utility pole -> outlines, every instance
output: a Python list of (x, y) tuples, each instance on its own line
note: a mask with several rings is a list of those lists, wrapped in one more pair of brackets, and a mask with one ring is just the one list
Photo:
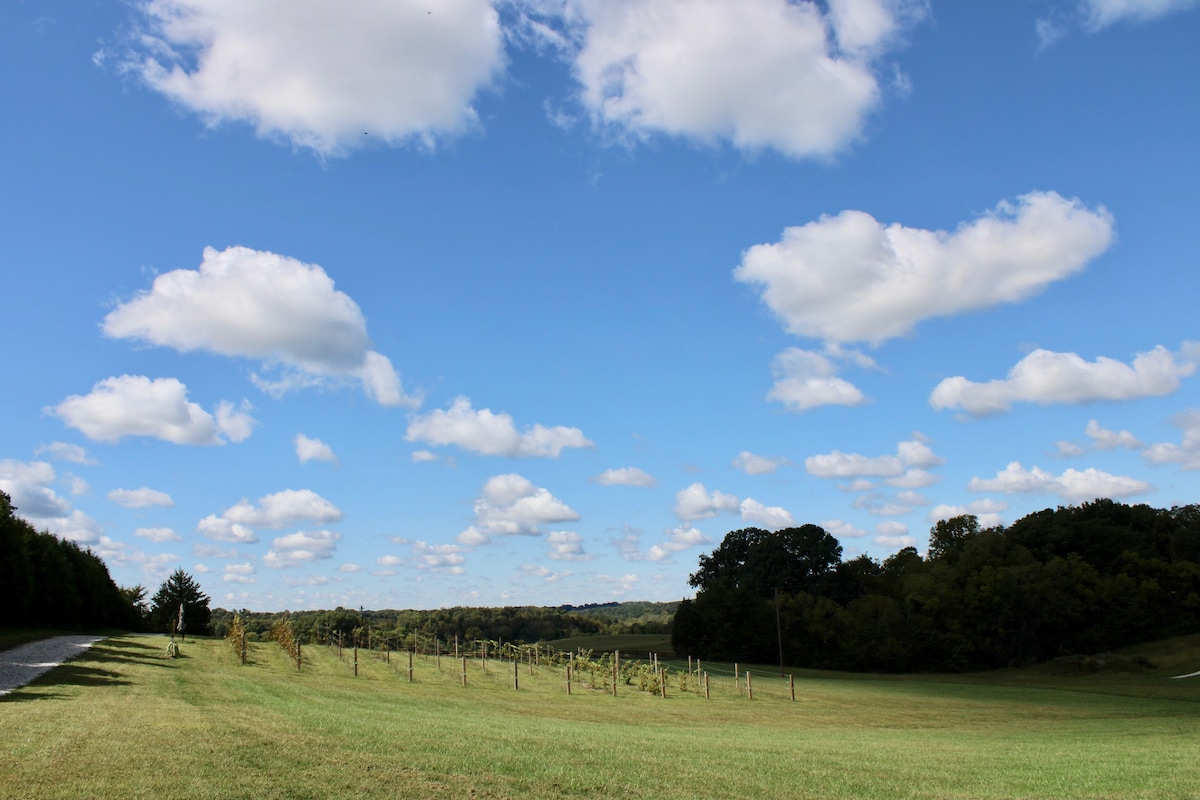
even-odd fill
[(782, 641), (779, 593), (778, 586), (774, 588), (775, 597), (775, 604), (777, 628), (777, 637), (779, 652), (780, 674), (781, 678), (785, 676), (784, 669), (784, 658)]

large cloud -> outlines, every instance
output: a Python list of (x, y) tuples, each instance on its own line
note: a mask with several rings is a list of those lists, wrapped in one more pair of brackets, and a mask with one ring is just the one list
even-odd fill
[(1070, 502), (1082, 502), (1102, 498), (1116, 499), (1147, 493), (1153, 488), (1149, 483), (1129, 477), (1112, 475), (1094, 468), (1083, 470), (1068, 469), (1058, 477), (1035, 466), (1027, 471), (1019, 462), (1013, 462), (991, 479), (972, 478), (967, 486), (971, 492), (996, 491), (1007, 493), (1054, 494)]
[(496, 535), (541, 535), (544, 525), (578, 520), (580, 515), (544, 488), (538, 487), (519, 474), (507, 474), (490, 477), (485, 483), (480, 496), (474, 503), (475, 522), (456, 537), (459, 543), (466, 546), (477, 546), (488, 542)]
[(780, 243), (751, 246), (734, 272), (736, 279), (761, 287), (762, 298), (792, 334), (835, 342), (864, 341), (876, 343), (909, 333), (922, 319), (951, 315), (1026, 299), (1054, 282), (1077, 272), (1108, 247), (1113, 238), (1112, 217), (1103, 209), (1092, 211), (1077, 200), (1067, 200), (1053, 192), (1034, 192), (1000, 204), (993, 211), (951, 232), (910, 228), (897, 224), (883, 225), (863, 211), (848, 211), (786, 230)]
[(498, 77), (505, 63), (498, 15), (488, 0), (356, 0), (346, 3), (306, 0), (139, 0), (143, 24), (124, 66), (153, 88), (213, 124), (234, 120), (252, 123), (260, 136), (284, 139), (323, 154), (337, 153), (370, 141), (401, 142), (414, 138), (430, 146), (439, 136), (459, 134), (478, 123), (472, 100)]
[(269, 252), (236, 246), (219, 251), (206, 247), (198, 270), (179, 269), (157, 276), (151, 288), (113, 310), (104, 320), (103, 331), (108, 336), (147, 342), (185, 352), (199, 350), (259, 360), (286, 370), (279, 380), (257, 379), (263, 389), (278, 394), (295, 387), (335, 379), (359, 379), (367, 395), (381, 404), (415, 407), (419, 401), (404, 394), (400, 380), (387, 357), (372, 350), (361, 308), (346, 294), (335, 289), (334, 283), (321, 267)]
[(576, 24), (563, 39), (579, 43), (570, 46), (584, 106), (597, 122), (639, 138), (658, 133), (709, 143), (724, 141), (747, 150), (769, 148), (796, 158), (830, 156), (858, 138), (867, 115), (878, 105), (880, 93), (874, 58), (895, 39), (899, 28), (922, 12), (925, 3), (912, 0), (833, 0), (826, 10), (816, 3), (765, 0), (565, 0), (566, 18)]
[(1196, 345), (1187, 343), (1181, 356), (1177, 356), (1161, 346), (1136, 356), (1131, 365), (1103, 356), (1090, 363), (1074, 353), (1060, 353), (1037, 348), (1010, 370), (1006, 379), (977, 383), (960, 376), (943, 379), (930, 395), (929, 402), (936, 409), (960, 409), (973, 416), (981, 416), (1006, 411), (1016, 402), (1057, 403), (1082, 403), (1100, 400), (1120, 400), (1169, 394), (1179, 387), (1181, 378), (1192, 374), (1196, 367)]
[(240, 442), (249, 436), (255, 424), (244, 403), (240, 410), (223, 400), (212, 415), (189, 400), (187, 387), (175, 378), (150, 379), (144, 376), (122, 375), (97, 382), (88, 396), (72, 395), (49, 411), (94, 441), (116, 442), (126, 436), (146, 436), (178, 444), (201, 445), (223, 444), (229, 441)]
[(95, 520), (83, 512), (72, 508), (71, 503), (55, 492), (50, 485), (58, 478), (54, 469), (47, 461), (23, 462), (11, 459), (0, 459), (0, 490), (9, 495), (13, 506), (17, 508), (17, 515), (32, 524), (35, 528), (47, 530), (69, 540), (84, 544), (96, 543), (99, 539), (103, 529)]
[(585, 437), (580, 429), (562, 426), (548, 427), (538, 424), (519, 434), (511, 416), (505, 413), (494, 413), (489, 409), (474, 410), (468, 397), (457, 397), (448, 410), (437, 409), (424, 415), (414, 416), (406, 431), (406, 440), (442, 446), (452, 444), (478, 454), (514, 457), (558, 457), (564, 448), (590, 448), (594, 444)]

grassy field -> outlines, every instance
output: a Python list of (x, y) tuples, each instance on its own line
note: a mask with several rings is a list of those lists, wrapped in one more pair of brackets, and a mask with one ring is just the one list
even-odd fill
[(593, 650), (597, 653), (610, 652), (616, 650), (623, 652), (644, 653), (656, 653), (667, 656), (673, 655), (670, 634), (622, 634), (618, 635), (597, 635), (566, 638), (545, 643), (559, 650)]
[[(0, 798), (205, 798), (450, 797), (535, 799), (564, 797), (677, 798), (1196, 798), (1200, 791), (1200, 680), (1167, 681), (1163, 668), (1131, 674), (1057, 676), (1035, 671), (983, 676), (876, 677), (797, 673), (797, 702), (791, 702), (777, 668), (752, 667), (755, 699), (734, 688), (731, 665), (712, 665), (712, 700), (679, 691), (674, 679), (665, 699), (620, 686), (617, 698), (576, 684), (568, 697), (560, 670), (519, 668), (520, 689), (514, 692), (512, 664), (470, 662), (466, 688), (452, 659), (416, 658), (412, 684), (407, 679), (407, 657), (394, 654), (390, 665), (363, 653), (356, 678), (350, 654), (309, 647), (301, 672), (274, 644), (253, 644), (250, 664), (241, 666), (224, 640), (186, 641), (179, 659), (165, 659), (163, 637), (123, 636), (106, 639), (81, 658), (0, 699)], [(1178, 646), (1180, 662), (1196, 655), (1195, 641)]]

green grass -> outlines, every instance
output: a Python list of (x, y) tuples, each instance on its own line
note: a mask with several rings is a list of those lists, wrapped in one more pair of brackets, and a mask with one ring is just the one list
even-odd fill
[(579, 649), (595, 651), (597, 654), (617, 650), (624, 652), (645, 653), (658, 653), (667, 657), (674, 653), (670, 634), (620, 634), (618, 635), (594, 635), (566, 638), (544, 643), (549, 646), (561, 650), (573, 651)]
[(535, 677), (521, 664), (519, 692), (512, 689), (512, 665), (470, 663), (466, 688), (452, 659), (416, 658), (414, 683), (407, 682), (407, 656), (394, 654), (390, 665), (364, 653), (355, 678), (349, 650), (344, 661), (325, 648), (307, 648), (302, 672), (272, 643), (252, 645), (250, 665), (241, 666), (224, 640), (186, 641), (181, 659), (164, 659), (162, 637), (122, 636), (102, 641), (87, 654), (0, 700), (0, 798), (265, 798), (388, 797), (561, 798), (938, 798), (1196, 798), (1200, 782), (1200, 681), (1171, 681), (1153, 674), (1081, 676), (1065, 679), (1034, 672), (978, 676), (846, 676), (806, 672), (796, 679), (798, 702), (791, 703), (777, 667), (752, 667), (755, 701), (734, 690), (731, 664), (712, 671), (712, 700), (679, 692), (674, 680), (665, 699), (621, 687), (617, 698), (576, 684), (568, 697), (560, 671), (543, 668)]

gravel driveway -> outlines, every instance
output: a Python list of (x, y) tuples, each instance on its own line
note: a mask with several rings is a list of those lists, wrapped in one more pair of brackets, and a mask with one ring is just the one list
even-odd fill
[(20, 646), (10, 650), (0, 652), (0, 695), (6, 694), (28, 683), (43, 673), (82, 653), (92, 645), (103, 638), (99, 636), (71, 635), (54, 637)]

